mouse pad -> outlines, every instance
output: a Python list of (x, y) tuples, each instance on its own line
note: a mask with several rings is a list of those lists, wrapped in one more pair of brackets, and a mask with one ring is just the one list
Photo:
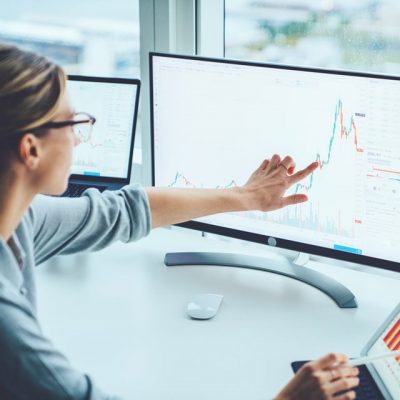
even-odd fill
[[(374, 380), (367, 368), (363, 365), (358, 367), (360, 372), (359, 374), (360, 382), (359, 386), (355, 389), (356, 395), (357, 400), (385, 400)], [(296, 361), (291, 364), (292, 368), (295, 373), (308, 361)]]

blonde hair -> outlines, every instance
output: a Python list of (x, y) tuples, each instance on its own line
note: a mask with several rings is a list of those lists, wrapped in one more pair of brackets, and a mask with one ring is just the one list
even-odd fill
[(25, 132), (39, 127), (53, 118), (65, 91), (66, 83), (66, 78), (62, 68), (43, 57), (32, 52), (26, 51), (10, 45), (0, 44), (0, 144), (5, 137), (10, 138), (14, 135)]

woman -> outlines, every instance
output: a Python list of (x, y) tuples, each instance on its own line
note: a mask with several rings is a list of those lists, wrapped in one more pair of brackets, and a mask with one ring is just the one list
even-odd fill
[[(117, 240), (128, 242), (147, 235), (151, 228), (180, 222), (213, 213), (254, 209), (266, 211), (306, 201), (307, 197), (299, 194), (283, 197), (288, 187), (306, 177), (318, 166), (314, 163), (295, 174), (293, 160), (288, 156), (282, 160), (276, 155), (262, 163), (243, 187), (228, 189), (144, 189), (137, 186), (128, 186), (117, 192), (100, 193), (92, 188), (79, 199), (57, 198), (38, 194), (59, 195), (65, 191), (71, 166), (73, 149), (80, 141), (75, 131), (86, 124), (94, 124), (93, 118), (79, 119), (70, 105), (66, 92), (66, 80), (62, 69), (44, 58), (11, 46), (0, 44), (0, 399), (35, 399), (39, 400), (78, 399), (107, 399), (87, 376), (73, 369), (68, 362), (43, 335), (36, 315), (33, 267), (58, 254), (69, 254), (85, 250), (98, 250)], [(275, 399), (330, 399), (336, 393), (350, 389), (358, 384), (357, 369), (346, 367), (346, 355), (331, 354), (305, 366)], [(354, 391), (334, 397), (341, 400), (355, 398)]]

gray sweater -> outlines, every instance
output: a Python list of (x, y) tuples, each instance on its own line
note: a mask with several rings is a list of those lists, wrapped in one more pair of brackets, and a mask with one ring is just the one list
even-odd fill
[(139, 186), (127, 186), (119, 191), (100, 194), (97, 190), (90, 189), (80, 198), (72, 199), (37, 196), (10, 240), (6, 243), (0, 236), (0, 399), (23, 400), (21, 399), (44, 400), (78, 399), (103, 400), (112, 398), (101, 393), (88, 376), (73, 369), (65, 357), (53, 347), (52, 343), (43, 335), (36, 313), (34, 267), (55, 255), (100, 250), (115, 241), (131, 242), (148, 234), (151, 226), (149, 205), (145, 192)]

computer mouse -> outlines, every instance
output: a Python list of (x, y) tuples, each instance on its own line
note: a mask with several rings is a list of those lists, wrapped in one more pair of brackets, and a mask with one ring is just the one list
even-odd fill
[(221, 303), (224, 296), (217, 294), (199, 294), (190, 301), (187, 306), (187, 313), (191, 318), (196, 319), (210, 319), (214, 317), (217, 313), (219, 309)]

